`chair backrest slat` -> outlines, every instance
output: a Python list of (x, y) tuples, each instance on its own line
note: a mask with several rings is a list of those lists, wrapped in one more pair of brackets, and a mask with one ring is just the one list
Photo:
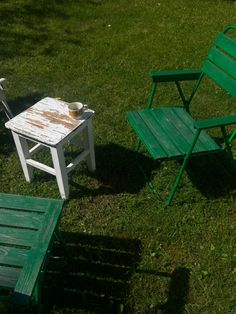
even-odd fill
[(204, 63), (202, 70), (205, 73), (220, 86), (234, 97), (236, 98), (236, 82), (233, 78), (228, 75), (218, 67), (208, 60)]
[(208, 60), (209, 60), (215, 64), (219, 67), (225, 72), (227, 73), (234, 78), (236, 78), (236, 63), (234, 59), (230, 58), (225, 54), (223, 52), (216, 48), (213, 48), (210, 52), (208, 56)]
[(236, 40), (230, 37), (225, 32), (219, 34), (215, 41), (213, 46), (209, 53), (208, 57), (203, 65), (202, 71), (216, 83), (222, 88), (236, 98)]
[(233, 39), (227, 36), (223, 33), (220, 33), (217, 37), (215, 41), (215, 46), (224, 51), (228, 54), (235, 58), (236, 58), (236, 41)]

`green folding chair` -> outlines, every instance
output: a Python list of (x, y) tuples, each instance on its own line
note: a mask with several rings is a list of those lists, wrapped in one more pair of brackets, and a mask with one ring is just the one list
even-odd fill
[(27, 308), (31, 306), (36, 305), (37, 312), (41, 312), (41, 287), (43, 278), (54, 240), (58, 240), (62, 245), (67, 256), (71, 261), (71, 257), (66, 247), (58, 229), (63, 204), (63, 200), (58, 200), (0, 193), (0, 301), (9, 301), (13, 305), (15, 310), (20, 307)]
[[(197, 155), (215, 153), (224, 150), (226, 151), (235, 170), (236, 169), (231, 148), (231, 143), (236, 136), (236, 129), (230, 134), (227, 133), (226, 126), (236, 124), (236, 115), (227, 116), (198, 121), (194, 120), (190, 113), (190, 104), (204, 76), (206, 76), (212, 80), (224, 90), (236, 99), (236, 41), (233, 37), (236, 33), (236, 25), (225, 27), (225, 30), (218, 35), (211, 49), (205, 62), (200, 70), (186, 70), (170, 72), (163, 71), (150, 73), (153, 83), (149, 99), (147, 108), (142, 110), (133, 111), (127, 112), (128, 121), (138, 137), (136, 152), (140, 151), (139, 150), (142, 143), (154, 160), (169, 160), (182, 158), (183, 162), (179, 172), (174, 182), (172, 189), (166, 202), (166, 207), (170, 205), (182, 176), (189, 158)], [(153, 101), (157, 88), (157, 83), (174, 82), (176, 86), (183, 103), (182, 107), (168, 107), (152, 108)], [(206, 130), (214, 128), (220, 128), (224, 141), (224, 145), (220, 146), (209, 135)], [(179, 82), (194, 80), (193, 90), (187, 99)], [(139, 162), (139, 167), (144, 174), (150, 187), (155, 190), (153, 185), (146, 175), (142, 166)]]

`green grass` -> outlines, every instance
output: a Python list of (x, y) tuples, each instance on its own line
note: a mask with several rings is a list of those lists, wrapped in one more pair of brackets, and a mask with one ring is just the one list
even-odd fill
[[(45, 279), (43, 295), (46, 313), (235, 313), (236, 267), (235, 239), (236, 233), (235, 177), (226, 160), (221, 156), (191, 160), (171, 207), (166, 210), (146, 186), (135, 162), (133, 150), (135, 137), (125, 118), (125, 111), (146, 106), (151, 84), (146, 73), (155, 70), (168, 70), (200, 67), (216, 35), (225, 26), (235, 22), (236, 6), (232, 1), (208, 0), (158, 0), (76, 0), (46, 1), (20, 0), (16, 1), (2, 0), (0, 4), (0, 30), (1, 38), (0, 61), (0, 76), (8, 78), (7, 97), (13, 112), (17, 113), (45, 96), (60, 97), (68, 102), (79, 100), (87, 104), (97, 112), (94, 121), (94, 132), (96, 148), (97, 172), (91, 175), (83, 164), (70, 174), (70, 198), (65, 204), (61, 225), (61, 229), (75, 257), (75, 269), (68, 274), (63, 272), (64, 266), (59, 263), (49, 265), (50, 272)], [(54, 178), (37, 170), (34, 182), (30, 184), (25, 182), (10, 132), (4, 128), (5, 116), (0, 112), (1, 123), (0, 178), (1, 192), (6, 192), (59, 198), (59, 192)], [(204, 83), (193, 104), (192, 111), (195, 117), (202, 118), (235, 112), (235, 102), (212, 84)], [(163, 196), (167, 196), (179, 164), (174, 162), (154, 163), (143, 151), (143, 161)], [(164, 102), (166, 95), (170, 96), (167, 104), (176, 100), (176, 95), (168, 85), (160, 88), (160, 102)], [(40, 156), (46, 160), (48, 156)]]

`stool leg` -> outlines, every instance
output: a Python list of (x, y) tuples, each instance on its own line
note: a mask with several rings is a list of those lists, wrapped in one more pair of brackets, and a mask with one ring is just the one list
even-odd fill
[(25, 178), (27, 182), (31, 182), (33, 178), (33, 170), (32, 166), (29, 166), (26, 161), (27, 158), (30, 158), (30, 154), (28, 146), (27, 141), (26, 139), (18, 135), (17, 133), (13, 132), (12, 133), (13, 137), (16, 147), (21, 164), (24, 174)]
[(92, 172), (96, 170), (96, 163), (95, 158), (94, 143), (92, 127), (92, 119), (89, 119), (87, 122), (87, 127), (85, 128), (84, 135), (84, 148), (89, 150), (89, 154), (87, 158), (86, 157), (87, 164), (89, 171), (93, 171)]
[(55, 147), (50, 147), (51, 155), (52, 155), (52, 159), (55, 171), (55, 173), (59, 189), (61, 196), (63, 199), (67, 199), (69, 195), (69, 191), (68, 178), (65, 161), (64, 156), (63, 146), (59, 145)]

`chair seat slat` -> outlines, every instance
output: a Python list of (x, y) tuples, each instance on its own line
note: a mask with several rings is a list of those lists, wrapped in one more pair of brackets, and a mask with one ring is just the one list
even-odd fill
[[(145, 146), (154, 159), (166, 159), (176, 157), (182, 157), (186, 155), (195, 136), (197, 131), (194, 127), (194, 119), (188, 114), (184, 108), (169, 108), (148, 109), (131, 112), (128, 113), (129, 121), (132, 119), (132, 126), (136, 131)], [(221, 149), (210, 137), (205, 131), (202, 131), (192, 153), (195, 154)]]

